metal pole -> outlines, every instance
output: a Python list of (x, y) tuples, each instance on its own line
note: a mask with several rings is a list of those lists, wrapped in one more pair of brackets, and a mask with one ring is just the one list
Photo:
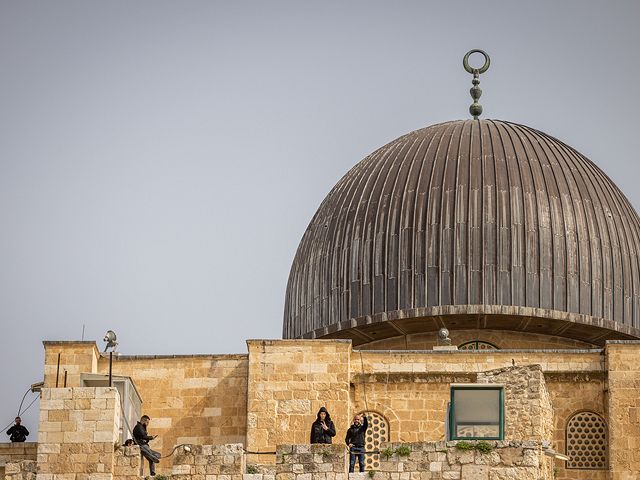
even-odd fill
[(58, 356), (57, 366), (56, 383), (56, 388), (58, 388), (59, 381), (59, 377), (60, 363), (61, 353), (59, 353)]
[(109, 387), (112, 387), (112, 364), (113, 352), (110, 352), (110, 356), (109, 371)]

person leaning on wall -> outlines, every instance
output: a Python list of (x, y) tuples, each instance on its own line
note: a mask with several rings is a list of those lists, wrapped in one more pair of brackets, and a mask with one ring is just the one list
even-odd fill
[(158, 463), (161, 457), (161, 453), (151, 450), (148, 444), (151, 440), (157, 438), (157, 435), (148, 435), (146, 426), (147, 427), (151, 419), (147, 415), (143, 415), (140, 420), (134, 428), (132, 433), (133, 433), (134, 440), (140, 447), (141, 454), (149, 461), (150, 476), (155, 476), (155, 463)]
[(332, 444), (332, 437), (336, 435), (335, 427), (326, 408), (322, 406), (317, 414), (317, 418), (312, 425), (310, 439), (310, 444)]

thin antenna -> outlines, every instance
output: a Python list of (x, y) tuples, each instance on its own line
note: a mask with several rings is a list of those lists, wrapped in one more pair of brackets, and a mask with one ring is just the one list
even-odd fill
[(85, 325), (86, 324), (83, 324), (82, 337), (82, 341), (84, 341)]

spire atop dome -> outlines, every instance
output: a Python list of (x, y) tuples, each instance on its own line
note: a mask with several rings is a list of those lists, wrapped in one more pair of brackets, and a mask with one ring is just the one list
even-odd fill
[[(476, 121), (483, 111), (482, 106), (477, 102), (482, 94), (482, 89), (478, 86), (480, 82), (479, 78), (479, 74), (486, 72), (490, 64), (490, 59), (487, 53), (479, 49), (475, 49), (468, 52), (463, 59), (463, 65), (466, 71), (474, 75), (472, 82), (473, 86), (470, 90), (470, 93), (474, 102), (469, 109), (470, 113)], [(468, 57), (474, 53), (481, 53), (485, 59), (484, 65), (479, 69), (475, 69), (470, 66), (468, 62)]]

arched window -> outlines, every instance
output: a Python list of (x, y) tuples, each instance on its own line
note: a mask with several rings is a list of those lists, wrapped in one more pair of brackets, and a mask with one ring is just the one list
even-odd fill
[(497, 346), (485, 341), (469, 341), (458, 346), (458, 350), (500, 350)]
[[(389, 441), (389, 423), (384, 416), (376, 412), (369, 412), (367, 417), (369, 425), (366, 434), (366, 438), (365, 451), (369, 452), (379, 449), (381, 443)], [(379, 454), (365, 454), (365, 471), (376, 470), (380, 469), (380, 461)], [(364, 411), (359, 414), (364, 416)]]
[(576, 413), (568, 419), (566, 430), (566, 454), (571, 458), (566, 463), (566, 469), (590, 469), (601, 470), (606, 469), (607, 461), (607, 446), (608, 442), (607, 433), (607, 426), (604, 418), (594, 412), (586, 411)]

